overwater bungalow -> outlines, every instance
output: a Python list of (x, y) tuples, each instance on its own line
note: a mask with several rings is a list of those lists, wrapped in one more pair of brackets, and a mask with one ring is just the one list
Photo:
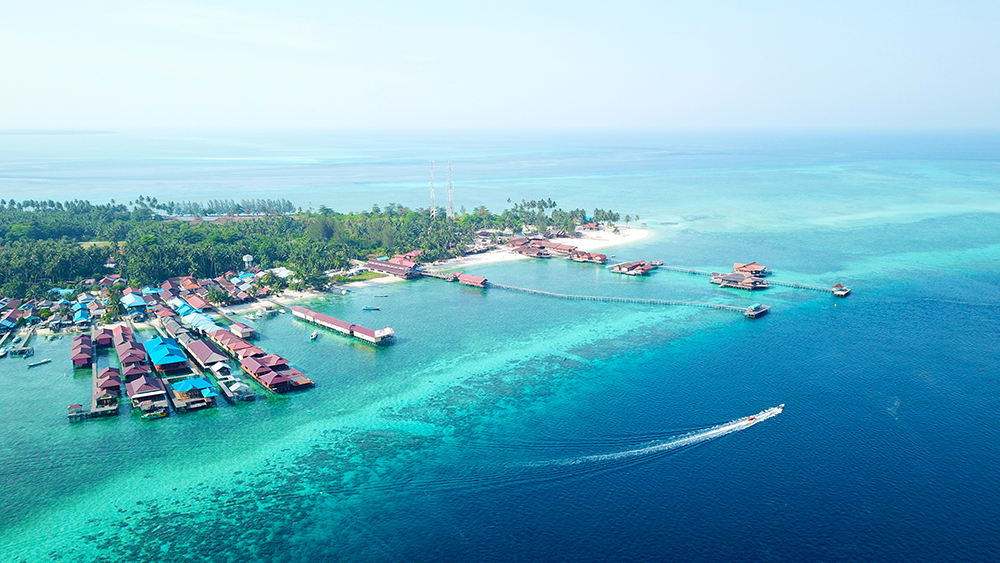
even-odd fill
[(842, 285), (840, 282), (835, 285), (831, 287), (832, 291), (835, 296), (841, 297), (845, 297), (851, 293), (851, 289), (847, 287)]
[(615, 273), (637, 276), (646, 275), (655, 267), (645, 261), (635, 261), (633, 262), (625, 262), (617, 264), (612, 267), (612, 271)]
[(209, 341), (201, 340), (195, 340), (187, 344), (186, 348), (188, 352), (202, 368), (207, 369), (216, 364), (221, 363), (225, 363), (228, 359), (223, 353), (215, 344)]
[(543, 248), (539, 248), (527, 245), (523, 245), (515, 248), (513, 251), (514, 253), (541, 259), (551, 258), (552, 256), (548, 251)]
[(92, 340), (98, 349), (111, 346), (113, 341), (113, 334), (111, 329), (106, 327), (95, 329)]
[(710, 282), (724, 287), (736, 288), (746, 290), (754, 290), (765, 289), (769, 287), (768, 283), (761, 278), (741, 273), (731, 273), (727, 274), (713, 273)]
[(149, 401), (153, 407), (168, 408), (166, 389), (160, 379), (147, 376), (142, 376), (126, 383), (126, 392), (133, 408), (139, 408), (142, 402)]
[(607, 261), (607, 257), (605, 254), (585, 252), (577, 250), (575, 250), (568, 255), (570, 259), (577, 262), (588, 262), (600, 264), (605, 264)]
[(134, 364), (127, 366), (122, 366), (121, 375), (125, 378), (127, 382), (143, 376), (149, 375), (152, 371), (152, 368), (148, 364)]
[(291, 310), (294, 317), (335, 331), (377, 345), (390, 343), (394, 337), (394, 330), (390, 327), (374, 330), (326, 315), (301, 306), (292, 306)]
[(106, 368), (98, 373), (94, 383), (93, 394), (93, 406), (96, 408), (113, 408), (117, 407), (119, 398), (121, 393), (122, 380), (118, 370), (111, 368)]
[(273, 353), (255, 359), (272, 370), (276, 374), (287, 377), (291, 381), (290, 388), (295, 389), (305, 388), (314, 386), (313, 382), (298, 370), (292, 367), (285, 358)]
[(742, 263), (734, 262), (733, 267), (733, 273), (740, 273), (754, 277), (764, 277), (771, 273), (767, 268), (755, 262), (747, 263)]
[(474, 287), (485, 288), (488, 282), (486, 278), (482, 277), (465, 274), (462, 274), (458, 276), (459, 283), (470, 286)]
[(229, 328), (230, 332), (242, 339), (249, 339), (253, 338), (256, 334), (253, 328), (246, 325), (238, 322), (234, 322)]
[(85, 334), (81, 334), (74, 337), (71, 346), (70, 357), (74, 367), (85, 367), (90, 366), (93, 360), (93, 350), (91, 338)]
[(175, 408), (179, 411), (186, 411), (215, 406), (215, 400), (218, 395), (213, 385), (207, 378), (197, 377), (174, 382), (167, 385), (171, 393)]
[(180, 347), (174, 339), (170, 338), (157, 337), (143, 343), (144, 348), (149, 357), (151, 362), (156, 370), (162, 372), (174, 372), (186, 369), (190, 369), (186, 357)]
[(244, 371), (266, 388), (272, 391), (280, 393), (286, 392), (291, 389), (292, 382), (288, 377), (275, 373), (272, 369), (265, 365), (256, 358), (249, 357), (241, 360), (241, 366)]

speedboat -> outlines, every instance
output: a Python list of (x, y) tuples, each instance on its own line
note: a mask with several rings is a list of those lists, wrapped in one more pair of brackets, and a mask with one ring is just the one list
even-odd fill
[(162, 418), (168, 415), (167, 409), (160, 408), (142, 414), (141, 417), (143, 419), (149, 419)]
[(313, 331), (311, 335), (310, 336), (310, 340), (315, 340), (318, 336), (318, 331)]
[(7, 348), (3, 347), (0, 347), (0, 358), (4, 357), (7, 353)]
[(380, 310), (380, 307), (366, 306), (362, 308), (365, 311), (376, 311)]
[(754, 416), (752, 416), (748, 418), (747, 421), (751, 421), (755, 420), (756, 417)]

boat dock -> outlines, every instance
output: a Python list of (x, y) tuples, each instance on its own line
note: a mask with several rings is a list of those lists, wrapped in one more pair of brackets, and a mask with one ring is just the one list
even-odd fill
[(29, 346), (19, 346), (21, 347), (9, 348), (7, 353), (13, 356), (21, 356), (28, 357), (32, 356), (34, 352), (33, 347)]
[[(752, 313), (751, 308), (716, 303), (657, 299), (577, 295), (561, 294), (494, 283), (490, 282), (487, 287), (571, 300), (595, 301), (634, 304), (677, 306), (686, 306), (708, 308), (738, 312), (749, 318), (757, 318), (765, 313), (758, 311)], [(770, 307), (760, 306), (766, 312)]]

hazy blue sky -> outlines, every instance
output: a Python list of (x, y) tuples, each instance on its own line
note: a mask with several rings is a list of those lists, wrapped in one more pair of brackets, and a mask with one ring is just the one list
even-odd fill
[(757, 128), (761, 127), (1000, 128), (1000, 1), (878, 2), (665, 2), (332, 2), (328, 1), (236, 2), (41, 1), (9, 0), (0, 4), (0, 129), (208, 127), (289, 128)]

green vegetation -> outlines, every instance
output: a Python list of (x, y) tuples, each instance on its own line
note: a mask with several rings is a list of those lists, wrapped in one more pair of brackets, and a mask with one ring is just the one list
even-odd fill
[(386, 274), (370, 271), (365, 271), (353, 276), (335, 275), (332, 279), (335, 283), (339, 283), (359, 281), (363, 281), (385, 277), (387, 277)]
[[(481, 206), (448, 220), (444, 209), (436, 210), (437, 219), (431, 219), (429, 209), (411, 209), (395, 204), (356, 213), (340, 213), (322, 205), (317, 212), (295, 213), (288, 200), (211, 201), (205, 204), (162, 202), (141, 195), (134, 202), (97, 205), (78, 200), (69, 202), (0, 200), (0, 296), (42, 298), (56, 284), (82, 289), (79, 281), (117, 272), (133, 286), (156, 283), (173, 276), (215, 277), (241, 266), (243, 254), (253, 254), (256, 264), (265, 269), (283, 264), (295, 272), (301, 286), (319, 286), (328, 281), (323, 271), (348, 267), (352, 259), (364, 259), (422, 249), (421, 260), (433, 261), (461, 255), (480, 229), (515, 230), (531, 224), (541, 231), (551, 228), (573, 233), (574, 223), (593, 220), (616, 221), (617, 213), (597, 209), (590, 219), (584, 210), (561, 211), (552, 200), (520, 201), (498, 215)], [(177, 212), (195, 216), (229, 213), (217, 221), (181, 220), (168, 216)], [(262, 279), (263, 284), (279, 291), (285, 287), (283, 279)]]

